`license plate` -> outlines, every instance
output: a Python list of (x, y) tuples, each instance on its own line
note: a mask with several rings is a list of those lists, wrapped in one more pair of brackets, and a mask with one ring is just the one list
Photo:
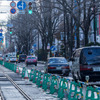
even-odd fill
[(94, 66), (93, 71), (100, 71), (100, 67), (95, 67)]
[(56, 69), (60, 70), (62, 68), (60, 67), (56, 67)]

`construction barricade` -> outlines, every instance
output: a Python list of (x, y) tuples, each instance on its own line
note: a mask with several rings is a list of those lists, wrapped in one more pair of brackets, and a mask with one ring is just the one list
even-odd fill
[[(21, 75), (22, 75), (22, 78), (27, 79), (28, 79), (34, 83), (37, 83), (35, 84), (39, 87), (43, 87), (42, 88), (45, 92), (48, 88), (50, 94), (58, 93), (56, 94), (59, 96), (56, 96), (62, 100), (64, 99), (62, 98), (67, 98), (69, 100), (100, 100), (100, 97), (98, 88), (96, 88), (92, 86), (88, 86), (85, 84), (83, 84), (87, 87), (85, 88), (87, 89), (83, 90), (82, 83), (77, 82), (73, 81), (70, 81), (69, 79), (62, 77), (54, 75), (47, 73), (42, 73), (42, 72), (35, 69), (31, 69), (30, 74), (29, 74), (27, 69), (25, 68), (27, 67), (23, 67)], [(19, 67), (17, 67), (17, 65), (6, 62), (5, 63), (4, 61), (4, 66), (7, 68), (17, 73), (20, 73)], [(0, 64), (3, 64), (3, 62), (0, 61)], [(85, 95), (83, 95), (83, 92), (85, 92)]]

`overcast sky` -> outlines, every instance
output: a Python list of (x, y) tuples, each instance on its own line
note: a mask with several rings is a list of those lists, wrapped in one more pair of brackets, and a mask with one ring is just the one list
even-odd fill
[(7, 19), (10, 14), (9, 11), (10, 13), (10, 2), (8, 1), (0, 1), (0, 12), (7, 12), (5, 13), (0, 13), (0, 23), (3, 19), (3, 21), (7, 21)]
[[(8, 17), (11, 16), (10, 9), (11, 9), (10, 4), (12, 1), (0, 0), (0, 12), (5, 12), (7, 13), (2, 13), (4, 14), (0, 13), (0, 23), (3, 19), (3, 21), (7, 21)], [(16, 2), (16, 1), (15, 0), (15, 2)], [(17, 0), (17, 2), (18, 2), (18, 1)]]

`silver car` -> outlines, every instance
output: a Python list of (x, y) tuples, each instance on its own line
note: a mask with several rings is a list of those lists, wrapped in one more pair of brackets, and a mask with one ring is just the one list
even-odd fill
[(60, 74), (69, 75), (70, 69), (69, 68), (68, 61), (63, 57), (53, 57), (49, 58), (46, 64), (46, 72), (48, 73), (50, 73), (55, 74), (53, 73)]
[(17, 62), (17, 60), (18, 62), (17, 57), (10, 57), (9, 60), (9, 62)]

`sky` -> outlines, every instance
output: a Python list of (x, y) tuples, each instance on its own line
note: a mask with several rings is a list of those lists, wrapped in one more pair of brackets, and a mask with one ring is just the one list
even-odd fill
[(7, 21), (8, 17), (10, 14), (10, 7), (11, 9), (10, 5), (10, 1), (6, 1), (2, 0), (4, 1), (0, 1), (0, 12), (7, 12), (5, 13), (0, 13), (0, 22), (3, 21)]
[[(7, 22), (7, 21), (10, 16), (11, 16), (10, 9), (11, 9), (10, 4), (12, 1), (0, 0), (0, 24), (1, 24), (3, 21), (6, 26)], [(0, 26), (0, 30), (2, 28), (3, 29), (4, 39), (4, 46), (5, 44), (5, 34), (7, 30), (7, 27), (3, 27), (2, 25), (2, 27)], [(5, 12), (6, 13), (1, 13), (1, 12)]]

